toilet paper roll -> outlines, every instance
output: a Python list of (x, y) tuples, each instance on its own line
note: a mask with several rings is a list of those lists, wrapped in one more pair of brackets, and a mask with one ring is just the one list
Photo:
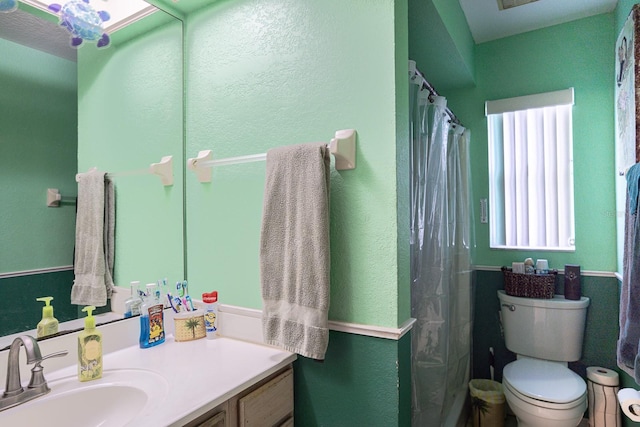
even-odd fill
[(587, 367), (587, 376), (588, 380), (592, 381), (598, 384), (606, 386), (618, 386), (619, 382), (619, 377), (618, 373), (612, 370), (606, 368), (594, 366), (595, 367)]
[(623, 413), (630, 419), (637, 422), (640, 421), (640, 392), (634, 389), (630, 388), (625, 388), (618, 391), (618, 400), (622, 409)]

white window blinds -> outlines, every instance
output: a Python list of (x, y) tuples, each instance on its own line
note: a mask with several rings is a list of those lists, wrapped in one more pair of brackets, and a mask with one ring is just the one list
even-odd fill
[(572, 152), (572, 108), (574, 96), (572, 89), (542, 94), (486, 102), (486, 113), (488, 120), (490, 198), (490, 247), (497, 248), (556, 250), (574, 250), (574, 232)]

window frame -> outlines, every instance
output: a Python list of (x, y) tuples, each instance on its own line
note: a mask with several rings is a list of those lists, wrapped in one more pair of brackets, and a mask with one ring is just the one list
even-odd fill
[[(570, 89), (485, 102), (485, 115), (487, 119), (489, 182), (489, 245), (491, 249), (575, 252), (575, 210), (573, 160), (573, 121), (574, 89)], [(545, 189), (542, 193), (545, 200), (531, 204), (532, 196), (536, 195), (536, 186), (531, 184), (535, 180), (539, 187), (541, 182)], [(505, 143), (505, 134), (519, 133), (510, 143)], [(507, 165), (504, 152), (515, 161)], [(515, 208), (517, 212), (507, 213), (508, 206)], [(547, 204), (556, 209), (550, 215)], [(514, 177), (506, 183), (505, 175)], [(535, 172), (528, 173), (531, 166), (536, 168)], [(536, 122), (531, 127), (531, 121), (535, 118)], [(529, 220), (529, 214), (533, 215), (533, 220)], [(558, 235), (554, 241), (554, 231)]]

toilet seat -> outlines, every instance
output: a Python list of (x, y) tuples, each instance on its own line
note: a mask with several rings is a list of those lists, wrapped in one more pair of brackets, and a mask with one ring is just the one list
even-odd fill
[(580, 376), (559, 363), (536, 359), (519, 359), (505, 366), (503, 373), (503, 385), (508, 388), (510, 392), (520, 399), (530, 404), (551, 409), (568, 409), (580, 404), (586, 399), (586, 384)]

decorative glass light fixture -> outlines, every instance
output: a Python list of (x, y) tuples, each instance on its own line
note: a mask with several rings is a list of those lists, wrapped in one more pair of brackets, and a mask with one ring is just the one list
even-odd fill
[(18, 0), (0, 0), (0, 12), (3, 13), (7, 13), (12, 12), (18, 8)]
[(59, 19), (60, 26), (66, 29), (71, 35), (71, 46), (77, 48), (82, 47), (84, 42), (94, 42), (98, 48), (107, 47), (110, 43), (110, 35), (132, 23), (156, 12), (159, 9), (143, 0), (100, 0), (100, 11), (93, 7), (90, 3), (98, 0), (51, 0), (0, 0), (0, 12), (11, 12), (17, 9), (20, 2), (37, 9), (56, 15)]
[(110, 20), (110, 14), (105, 11), (96, 11), (90, 4), (90, 0), (70, 0), (63, 5), (53, 3), (49, 5), (49, 9), (60, 17), (60, 25), (68, 31), (71, 35), (71, 43), (72, 47), (80, 47), (84, 41), (96, 42), (98, 48), (105, 47), (109, 45), (110, 40), (109, 36), (103, 28), (103, 22)]

